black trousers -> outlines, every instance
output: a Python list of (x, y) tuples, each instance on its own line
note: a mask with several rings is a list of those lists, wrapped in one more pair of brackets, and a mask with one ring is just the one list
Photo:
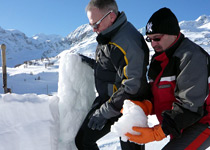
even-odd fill
[[(99, 150), (98, 145), (97, 147), (96, 141), (103, 137), (105, 135), (110, 132), (110, 128), (113, 123), (118, 120), (118, 117), (110, 119), (106, 124), (103, 129), (99, 131), (100, 130), (93, 130), (88, 127), (88, 124), (90, 116), (93, 114), (96, 109), (91, 109), (93, 110), (90, 110), (85, 119), (76, 136), (75, 141), (76, 146), (78, 149), (79, 150)], [(120, 142), (122, 150), (145, 150), (145, 145), (140, 145), (129, 142), (124, 142), (120, 140)]]

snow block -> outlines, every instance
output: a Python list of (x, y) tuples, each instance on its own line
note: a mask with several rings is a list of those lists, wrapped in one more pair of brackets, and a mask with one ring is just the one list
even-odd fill
[(26, 94), (22, 95), (16, 94), (4, 94), (0, 96), (0, 150), (57, 150), (58, 146), (59, 122), (58, 101), (59, 101), (57, 96), (53, 96), (30, 94)]
[(90, 109), (92, 103), (96, 96), (94, 80), (94, 74), (92, 69), (86, 64), (81, 61), (81, 57), (79, 55), (70, 53), (66, 53), (66, 54), (62, 56), (60, 60), (59, 71), (58, 92), (58, 96), (60, 100), (59, 104), (60, 120), (60, 135), (59, 150), (76, 150), (76, 148), (74, 140), (77, 133), (86, 115)]

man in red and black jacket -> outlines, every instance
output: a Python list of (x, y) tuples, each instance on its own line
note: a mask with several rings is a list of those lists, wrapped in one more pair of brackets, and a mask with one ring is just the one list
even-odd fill
[(163, 148), (164, 150), (183, 149), (191, 150), (198, 149), (205, 149), (210, 147), (210, 98), (209, 94), (210, 84), (209, 85), (210, 77), (210, 57), (208, 53), (204, 51), (201, 47), (191, 41), (182, 34), (176, 16), (167, 8), (162, 8), (153, 14), (149, 20), (146, 27), (147, 42), (150, 42), (155, 51), (154, 55), (152, 58), (148, 74), (150, 82), (153, 99), (152, 97), (153, 107), (153, 111), (156, 115), (160, 123), (152, 128), (147, 128), (135, 127), (132, 129), (142, 134), (138, 135), (133, 135), (129, 133), (125, 134), (131, 139), (129, 140), (138, 143), (146, 143), (154, 141), (160, 141), (168, 135), (172, 136), (170, 142)]

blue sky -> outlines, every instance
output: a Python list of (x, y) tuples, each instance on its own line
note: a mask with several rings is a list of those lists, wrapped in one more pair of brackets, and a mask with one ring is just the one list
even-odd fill
[[(0, 0), (0, 26), (4, 29), (16, 29), (24, 33), (30, 37), (34, 35), (39, 33), (43, 33), (47, 35), (54, 34), (66, 36), (80, 26), (80, 25), (88, 23), (88, 20), (85, 12), (85, 8), (89, 1), (90, 0)], [(159, 9), (163, 7), (168, 7), (174, 12), (177, 17), (179, 21), (188, 20), (195, 20), (200, 16), (204, 14), (210, 16), (210, 0), (116, 0), (118, 4), (119, 10), (125, 12), (129, 21), (138, 29), (144, 27), (152, 14)]]

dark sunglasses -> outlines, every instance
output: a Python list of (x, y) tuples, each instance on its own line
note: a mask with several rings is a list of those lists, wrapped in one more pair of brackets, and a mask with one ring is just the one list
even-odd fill
[(151, 41), (159, 42), (164, 35), (164, 34), (160, 36), (160, 37), (152, 39), (148, 37), (147, 36), (145, 40), (148, 42), (153, 42)]
[(105, 19), (109, 14), (113, 12), (113, 10), (110, 11), (106, 14), (98, 21), (96, 23), (92, 24), (89, 23), (90, 26), (95, 29), (99, 29), (98, 28), (103, 19)]

